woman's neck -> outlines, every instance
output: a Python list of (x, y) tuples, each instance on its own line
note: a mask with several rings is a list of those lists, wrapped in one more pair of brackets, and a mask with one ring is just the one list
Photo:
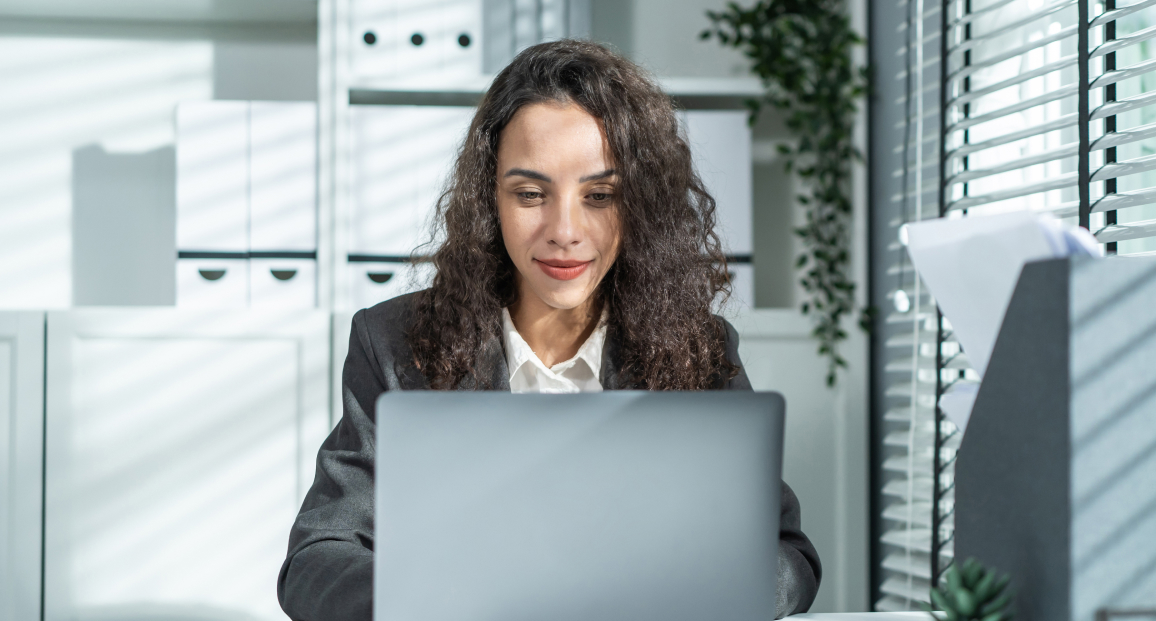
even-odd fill
[(547, 305), (531, 291), (521, 291), (518, 301), (508, 307), (511, 319), (517, 331), (547, 368), (574, 357), (582, 345), (596, 329), (601, 315), (601, 304), (593, 296), (581, 305), (572, 309), (557, 309)]

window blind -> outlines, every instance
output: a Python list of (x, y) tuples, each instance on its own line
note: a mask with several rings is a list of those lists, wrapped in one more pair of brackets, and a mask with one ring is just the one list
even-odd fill
[[(1049, 213), (1092, 230), (1110, 255), (1156, 254), (1156, 1), (1032, 0), (910, 0), (873, 7), (872, 62), (877, 71), (876, 102), (872, 115), (873, 219), (873, 301), (881, 311), (874, 343), (877, 462), (876, 609), (906, 611), (928, 601), (929, 588), (952, 562), (953, 463), (961, 434), (937, 410), (938, 398), (955, 383), (978, 381), (950, 328), (914, 274), (898, 235), (903, 223), (934, 217), (961, 218), (1024, 210)], [(901, 113), (878, 111), (891, 102)]]

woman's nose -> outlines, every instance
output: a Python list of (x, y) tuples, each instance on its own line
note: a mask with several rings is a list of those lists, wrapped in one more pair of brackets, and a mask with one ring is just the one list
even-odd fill
[(552, 209), (548, 209), (547, 235), (550, 243), (562, 248), (569, 247), (580, 243), (582, 236), (582, 225), (581, 196), (564, 195), (559, 197)]

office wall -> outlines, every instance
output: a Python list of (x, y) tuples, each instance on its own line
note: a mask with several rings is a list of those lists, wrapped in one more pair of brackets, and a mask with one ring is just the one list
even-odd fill
[[(297, 100), (316, 99), (316, 25), (307, 24), (258, 25), (246, 23), (160, 22), (14, 17), (0, 10), (0, 108), (0, 216), (0, 309), (64, 309), (73, 304), (73, 215), (74, 201), (73, 164), (77, 156), (98, 148), (108, 155), (110, 167), (122, 155), (123, 175), (108, 169), (104, 187), (126, 184), (135, 188), (137, 195), (172, 195), (172, 176), (159, 176), (146, 188), (130, 158), (174, 146), (173, 111), (178, 101), (220, 98)], [(119, 207), (104, 194), (80, 199), (87, 215)]]

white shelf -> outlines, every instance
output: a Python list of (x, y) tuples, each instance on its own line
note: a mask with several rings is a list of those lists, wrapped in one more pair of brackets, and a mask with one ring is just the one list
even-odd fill
[(78, 20), (91, 19), (143, 22), (162, 21), (205, 23), (239, 23), (316, 24), (318, 8), (316, 0), (175, 0), (0, 0), (0, 16), (5, 18)]
[[(480, 96), (489, 88), (494, 76), (479, 76), (473, 79), (448, 82), (444, 80), (417, 78), (400, 81), (365, 81), (352, 84), (350, 90), (372, 99), (375, 95), (387, 97), (391, 94), (406, 95), (418, 94)], [(726, 78), (678, 77), (658, 77), (659, 84), (669, 95), (677, 97), (756, 97), (765, 92), (758, 78), (748, 77)]]
[(674, 96), (748, 97), (756, 97), (765, 92), (758, 78), (748, 77), (720, 78), (686, 77), (659, 77), (659, 83), (668, 94)]

